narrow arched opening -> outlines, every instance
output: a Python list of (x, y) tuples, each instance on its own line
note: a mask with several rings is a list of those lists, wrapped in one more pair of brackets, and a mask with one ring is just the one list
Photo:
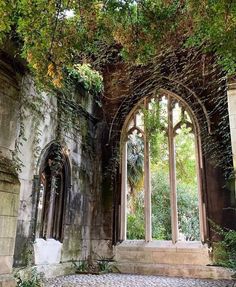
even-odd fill
[(39, 179), (40, 185), (38, 201), (37, 212), (37, 226), (36, 230), (37, 236), (35, 237), (47, 239), (52, 238), (59, 241), (63, 242), (64, 232), (64, 226), (66, 206), (69, 185), (70, 179), (70, 170), (69, 161), (64, 149), (57, 143), (52, 143), (47, 149), (44, 154), (41, 161), (39, 173)]

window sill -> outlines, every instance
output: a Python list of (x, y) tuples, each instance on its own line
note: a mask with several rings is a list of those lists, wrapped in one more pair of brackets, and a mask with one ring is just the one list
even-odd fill
[(164, 240), (154, 240), (150, 242), (145, 242), (145, 240), (126, 240), (116, 245), (118, 246), (115, 247), (120, 248), (135, 248), (140, 250), (143, 249), (147, 249), (151, 251), (153, 248), (154, 250), (161, 249), (177, 249), (175, 250), (184, 249), (191, 249), (191, 251), (200, 251), (203, 249), (208, 249), (208, 248), (207, 244), (203, 244), (202, 242), (198, 241), (179, 241), (174, 244), (172, 241)]

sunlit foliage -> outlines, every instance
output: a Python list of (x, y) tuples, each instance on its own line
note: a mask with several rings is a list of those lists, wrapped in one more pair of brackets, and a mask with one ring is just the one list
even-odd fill
[(228, 0), (132, 0), (32, 0), (0, 0), (0, 37), (1, 43), (11, 37), (20, 42), (22, 49), (22, 55), (27, 59), (30, 66), (42, 81), (49, 78), (53, 84), (60, 86), (63, 66), (72, 66), (77, 61), (84, 62), (93, 60), (98, 57), (113, 45), (119, 47), (121, 53), (126, 59), (136, 63), (143, 63), (148, 61), (162, 49), (191, 46), (199, 47), (204, 50), (215, 52), (223, 66), (232, 74), (235, 70), (236, 47), (235, 42), (236, 18), (236, 2)]

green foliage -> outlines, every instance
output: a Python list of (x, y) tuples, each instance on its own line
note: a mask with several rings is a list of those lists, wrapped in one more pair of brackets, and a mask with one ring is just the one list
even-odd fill
[(101, 256), (100, 255), (98, 261), (97, 259), (97, 263), (99, 271), (99, 272), (106, 273), (114, 272), (113, 271), (113, 269), (111, 265), (110, 264), (111, 261), (113, 261), (113, 258), (108, 258)]
[[(171, 226), (170, 195), (168, 174), (160, 172), (159, 174), (154, 174), (152, 177), (152, 230), (153, 238), (157, 240), (171, 240)], [(179, 228), (180, 232), (184, 235), (186, 240), (199, 240), (200, 237), (199, 232), (199, 222), (198, 199), (196, 192), (189, 192), (191, 187), (181, 184), (178, 188), (177, 195), (178, 193), (178, 206)], [(127, 239), (144, 239), (144, 222), (143, 199), (138, 195), (134, 204), (135, 213), (128, 214), (127, 223)]]
[(101, 75), (96, 71), (92, 69), (91, 65), (87, 64), (78, 64), (71, 68), (67, 68), (67, 76), (72, 79), (76, 81), (77, 83), (81, 83), (87, 91), (89, 91), (93, 93), (101, 93), (103, 90), (103, 79)]
[(172, 236), (171, 235), (171, 221), (170, 198), (169, 182), (168, 174), (163, 173), (159, 174), (156, 173), (152, 175), (152, 222), (153, 238), (159, 240), (171, 240)]
[(88, 261), (86, 260), (80, 260), (78, 261), (73, 261), (73, 264), (76, 270), (76, 271), (83, 272), (88, 272), (89, 264), (88, 266)]
[(178, 186), (177, 191), (178, 209), (179, 227), (179, 231), (184, 235), (186, 240), (190, 241), (194, 241), (195, 240), (200, 241), (200, 237), (199, 216), (199, 211), (198, 194), (197, 189), (195, 186), (191, 185), (187, 185), (182, 183)]
[[(29, 139), (26, 133), (25, 128), (25, 124), (29, 119), (29, 114), (31, 118), (31, 128), (34, 132), (33, 137), (33, 155), (35, 160), (37, 160), (41, 150), (39, 144), (41, 135), (40, 122), (44, 120), (45, 116), (45, 112), (48, 108), (45, 102), (45, 99), (40, 95), (36, 93), (34, 85), (32, 80), (28, 75), (22, 79), (21, 86), (21, 94), (19, 99), (20, 101), (20, 109), (18, 115), (19, 124), (19, 128), (17, 138), (15, 144), (15, 148), (12, 154), (14, 165), (16, 172), (20, 172), (24, 166), (21, 158), (22, 158), (21, 150), (24, 143)], [(28, 93), (34, 91), (35, 93), (30, 94)]]
[(74, 261), (72, 262), (75, 268), (78, 273), (101, 273), (106, 273), (113, 272), (113, 269), (111, 265), (110, 264), (111, 261), (113, 261), (113, 258), (109, 258), (101, 256), (100, 256), (96, 254), (96, 258), (97, 256), (98, 258), (95, 263), (90, 260), (84, 260)]
[(168, 155), (165, 151), (169, 150), (168, 149), (168, 143), (165, 139), (166, 131), (168, 125), (168, 121), (167, 108), (166, 104), (158, 101), (151, 101), (149, 104), (149, 109), (143, 109), (144, 121), (145, 128), (147, 135), (149, 139), (151, 150), (151, 158), (156, 160), (154, 161), (159, 162), (160, 162), (168, 160)]
[(215, 264), (225, 267), (231, 268), (235, 270), (236, 270), (236, 231), (234, 230), (227, 230), (222, 228), (214, 223), (214, 222), (210, 221), (211, 227), (221, 238), (220, 242), (214, 243), (213, 246), (213, 259)]
[(145, 238), (144, 221), (144, 203), (143, 192), (139, 192), (133, 196), (133, 199), (128, 199), (132, 201), (132, 208), (133, 210), (127, 214), (127, 239), (143, 239)]
[(184, 125), (182, 125), (181, 129), (178, 130), (178, 134), (175, 137), (176, 160), (176, 167), (177, 179), (187, 185), (192, 185), (192, 186), (195, 191), (197, 188), (196, 164), (195, 145), (195, 137), (193, 133), (190, 133), (189, 129)]
[(121, 48), (121, 53), (126, 60), (136, 63), (141, 63), (152, 61), (153, 57), (163, 50), (179, 47), (197, 47), (205, 51), (210, 51), (215, 53), (223, 67), (230, 73), (235, 72), (236, 64), (235, 30), (236, 26), (236, 1), (220, 0), (213, 1), (209, 0), (145, 0), (137, 1), (127, 0), (123, 1), (115, 0), (83, 0), (79, 1), (55, 0), (48, 1), (44, 0), (0, 0), (0, 43), (9, 38), (17, 39), (21, 47), (22, 56), (28, 61), (38, 80), (46, 85), (50, 83), (57, 87), (61, 86), (63, 76), (62, 71), (64, 67), (72, 67), (76, 63), (86, 63), (90, 61), (101, 67), (107, 61), (106, 56), (110, 47), (117, 46)]
[[(152, 205), (152, 234), (154, 239), (161, 240), (171, 240), (171, 213), (169, 176), (169, 157), (167, 132), (168, 128), (167, 117), (167, 103), (165, 100), (160, 102), (151, 101), (149, 105), (149, 110), (143, 110), (145, 130), (147, 131), (150, 143), (151, 182), (152, 197), (151, 199)], [(187, 240), (200, 240), (199, 227), (199, 215), (196, 168), (195, 143), (195, 138), (186, 124), (182, 123), (181, 128), (178, 129), (175, 137), (176, 165), (177, 191), (178, 217), (179, 230), (181, 235)], [(138, 169), (139, 165), (135, 166), (137, 159), (133, 161), (134, 165), (132, 170), (128, 162), (128, 181), (130, 190), (128, 200), (127, 233), (128, 239), (144, 239), (144, 212), (143, 185), (134, 185), (133, 182), (136, 177), (140, 180), (143, 176), (143, 142), (140, 137), (132, 135), (135, 140), (127, 142), (133, 147), (128, 149), (128, 159), (132, 156), (136, 155), (140, 160), (140, 169)], [(178, 108), (173, 111), (176, 123), (181, 123), (183, 115)], [(133, 172), (129, 174), (129, 168)], [(138, 150), (137, 155), (134, 151)]]
[(39, 287), (43, 286), (43, 278), (42, 274), (38, 273), (36, 268), (33, 268), (28, 271), (24, 270), (22, 270), (18, 271), (15, 275), (17, 286), (18, 287)]
[(132, 194), (134, 190), (138, 191), (142, 188), (143, 182), (143, 172), (144, 152), (144, 145), (143, 140), (140, 136), (136, 134), (129, 135), (129, 139), (127, 143), (127, 174), (129, 187), (131, 188), (131, 194)]

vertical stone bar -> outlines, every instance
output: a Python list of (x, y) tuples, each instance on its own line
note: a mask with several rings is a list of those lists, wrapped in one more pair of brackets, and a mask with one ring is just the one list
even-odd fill
[(49, 208), (47, 221), (47, 225), (46, 238), (52, 238), (53, 236), (52, 231), (53, 233), (53, 222), (55, 219), (53, 218), (54, 214), (55, 201), (56, 185), (56, 177), (57, 176), (53, 175), (51, 181), (50, 199), (49, 204)]
[[(150, 149), (148, 137), (145, 125), (144, 128), (144, 177), (144, 197), (145, 217), (145, 241), (148, 242), (152, 240), (152, 226), (151, 217), (152, 213), (151, 204), (151, 184), (150, 163)], [(145, 108), (148, 109), (148, 105), (146, 101), (145, 102)]]
[(171, 216), (172, 236), (172, 242), (175, 243), (178, 241), (178, 220), (177, 203), (177, 199), (176, 178), (176, 173), (175, 152), (174, 136), (173, 125), (173, 118), (172, 107), (172, 103), (170, 98), (168, 98), (168, 136), (169, 156), (169, 170), (170, 188), (171, 208)]
[(203, 201), (202, 186), (201, 176), (200, 172), (202, 169), (202, 159), (200, 147), (200, 140), (196, 130), (195, 133), (195, 137), (194, 135), (195, 141), (195, 149), (196, 165), (197, 183), (198, 193), (199, 213), (199, 220), (200, 234), (200, 238), (202, 242), (205, 242), (206, 230), (206, 226), (205, 209), (205, 205)]
[[(236, 170), (236, 81), (228, 81), (228, 89), (227, 93), (228, 103), (228, 108), (230, 127), (231, 140), (232, 150), (233, 159), (234, 173)], [(232, 191), (231, 196), (231, 204), (233, 203), (234, 205), (235, 201), (235, 192), (233, 193)], [(234, 185), (235, 191), (236, 189), (236, 181)]]
[(122, 175), (122, 179), (121, 188), (122, 186), (121, 193), (121, 214), (120, 221), (121, 219), (120, 230), (120, 238), (121, 240), (125, 240), (127, 239), (126, 235), (127, 237), (127, 142), (125, 142), (123, 146), (122, 155), (122, 171), (121, 169)]

